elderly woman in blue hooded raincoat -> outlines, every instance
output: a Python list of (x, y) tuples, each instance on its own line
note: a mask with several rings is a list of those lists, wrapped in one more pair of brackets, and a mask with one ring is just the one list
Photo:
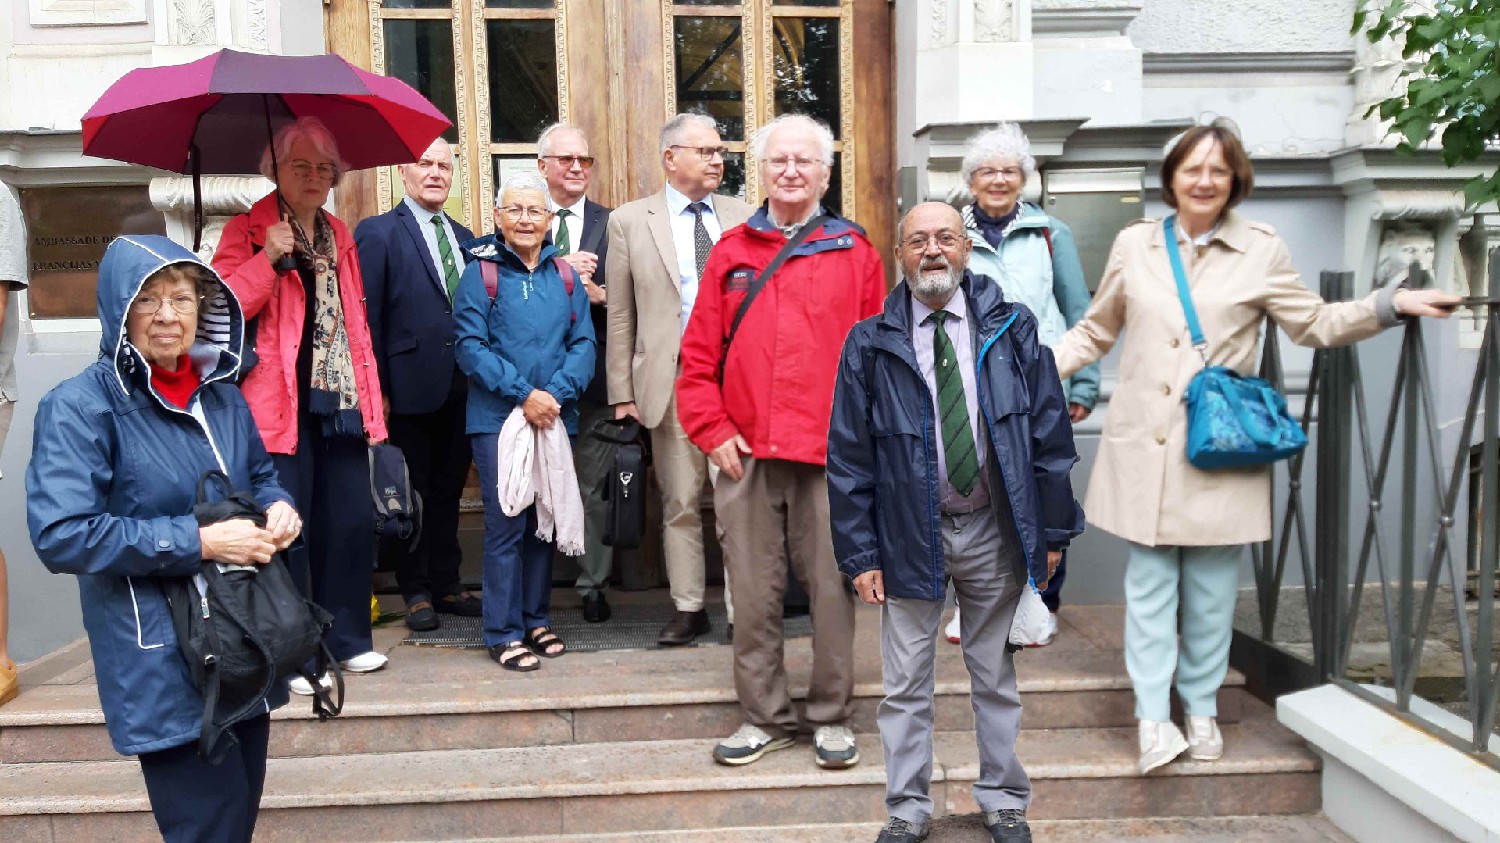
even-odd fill
[[(181, 653), (162, 586), (165, 579), (195, 575), (203, 564), (262, 565), (297, 538), (302, 525), (277, 477), (245, 401), (231, 380), (239, 368), (244, 319), (235, 295), (197, 256), (162, 236), (124, 236), (111, 243), (98, 270), (98, 311), (102, 332), (100, 360), (45, 395), (36, 414), (33, 455), (26, 474), (28, 527), (39, 558), (53, 573), (76, 574), (107, 729), (117, 752), (139, 757), (155, 819), (166, 841), (250, 841), (265, 775), (270, 710), (287, 702), (285, 686), (278, 686), (265, 700), (265, 714), (230, 727), (238, 743), (217, 766), (198, 758), (197, 747), (204, 704)], [(213, 468), (225, 471), (235, 489), (249, 489), (269, 512), (265, 529), (243, 519), (200, 527), (192, 514), (199, 477)]]

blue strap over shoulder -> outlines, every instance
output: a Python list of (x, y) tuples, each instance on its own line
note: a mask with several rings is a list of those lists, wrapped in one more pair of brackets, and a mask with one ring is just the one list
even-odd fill
[(1163, 221), (1163, 225), (1166, 247), (1174, 275), (1180, 300), (1185, 313), (1193, 345), (1204, 358), (1205, 366), (1207, 362), (1207, 344), (1194, 306), (1185, 272), (1182, 263), (1176, 235), (1176, 214), (1167, 216)]

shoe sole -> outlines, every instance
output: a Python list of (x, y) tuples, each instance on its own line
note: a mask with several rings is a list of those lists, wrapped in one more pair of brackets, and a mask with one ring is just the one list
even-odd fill
[(1147, 763), (1143, 760), (1137, 764), (1141, 775), (1145, 775), (1158, 768), (1170, 763), (1189, 749), (1186, 740), (1181, 740), (1179, 744), (1174, 744), (1174, 747), (1157, 760)]
[(441, 625), (439, 621), (435, 619), (429, 624), (424, 623), (420, 624), (415, 624), (408, 620), (405, 624), (410, 631), (419, 632), (432, 631), (438, 629)]
[(1222, 759), (1223, 753), (1222, 748), (1213, 754), (1209, 754), (1200, 752), (1195, 752), (1190, 748), (1188, 752), (1188, 756), (1191, 760), (1200, 761), (1216, 761)]
[(837, 760), (825, 759), (820, 756), (815, 756), (816, 763), (820, 768), (827, 769), (846, 769), (857, 765), (860, 760), (860, 756), (857, 750), (851, 758), (844, 760)]
[(713, 754), (713, 758), (717, 763), (728, 766), (743, 766), (758, 760), (767, 753), (790, 747), (795, 742), (790, 738), (774, 739), (752, 754), (737, 758), (728, 758), (721, 755), (716, 748)]
[(344, 663), (339, 664), (344, 672), (355, 674), (364, 674), (376, 672), (383, 669), (388, 665), (388, 661), (375, 667), (365, 668), (356, 668)]

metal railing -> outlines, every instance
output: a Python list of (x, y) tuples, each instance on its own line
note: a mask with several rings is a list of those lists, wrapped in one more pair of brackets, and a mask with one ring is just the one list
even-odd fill
[[(1252, 548), (1260, 643), (1274, 647), (1284, 580), (1295, 548), (1305, 585), (1312, 664), (1293, 680), (1280, 676), (1281, 689), (1331, 682), (1498, 770), (1500, 756), (1490, 749), (1500, 695), (1495, 624), (1497, 562), (1500, 553), (1500, 296), (1500, 253), (1490, 256), (1490, 296), (1464, 301), (1484, 313), (1484, 331), (1458, 436), (1444, 443), (1421, 320), (1407, 320), (1382, 428), (1374, 425), (1358, 346), (1317, 350), (1313, 360), (1301, 422), (1316, 444), (1286, 465), (1286, 482), (1273, 497), (1273, 538)], [(1427, 643), (1438, 634), (1454, 640), (1462, 663), (1464, 698), (1449, 709), (1468, 722), (1464, 735), (1446, 729), (1412, 705)], [(1348, 676), (1362, 606), (1375, 595), (1383, 612), (1383, 642), (1389, 645), (1389, 688), (1380, 690)], [(1285, 382), (1277, 329), (1268, 320), (1260, 375), (1280, 387)], [(1353, 273), (1323, 273), (1322, 296), (1332, 302), (1352, 298)], [(1434, 609), (1439, 599), (1451, 600), (1456, 629), (1434, 629)], [(1303, 479), (1311, 464), (1316, 479), (1311, 526), (1303, 497)], [(1261, 660), (1245, 668), (1286, 672), (1287, 660)], [(1399, 518), (1387, 514), (1387, 501), (1399, 505)], [(1476, 599), (1471, 607), (1466, 590), (1472, 577)]]

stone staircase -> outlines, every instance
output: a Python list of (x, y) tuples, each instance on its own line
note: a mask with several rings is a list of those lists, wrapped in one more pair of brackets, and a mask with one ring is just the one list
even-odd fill
[[(349, 679), (344, 716), (319, 724), (302, 698), (274, 715), (270, 764), (256, 841), (408, 841), (505, 840), (528, 843), (682, 843), (686, 841), (841, 843), (873, 840), (884, 817), (882, 757), (873, 719), (879, 698), (878, 612), (860, 608), (855, 726), (864, 760), (852, 770), (835, 772), (816, 768), (807, 740), (740, 770), (721, 767), (709, 760), (712, 743), (738, 726), (727, 647), (571, 654), (527, 675), (502, 671), (479, 652), (400, 646), (404, 626), (377, 630), (376, 645), (392, 655), (390, 669)], [(1030, 813), (1037, 840), (1344, 840), (1320, 817), (1318, 760), (1232, 677), (1220, 698), (1227, 754), (1217, 763), (1177, 762), (1145, 778), (1136, 774), (1132, 701), (1120, 654), (1121, 611), (1115, 607), (1066, 607), (1058, 643), (1018, 658), (1025, 709), (1019, 751), (1036, 791)], [(0, 839), (4, 841), (158, 840), (136, 762), (115, 756), (105, 735), (86, 648), (75, 646), (22, 669), (22, 697), (0, 709)], [(979, 770), (960, 649), (939, 642), (933, 795), (939, 815), (933, 843), (986, 841), (969, 789)], [(808, 641), (792, 639), (786, 647), (794, 687), (810, 668)]]

